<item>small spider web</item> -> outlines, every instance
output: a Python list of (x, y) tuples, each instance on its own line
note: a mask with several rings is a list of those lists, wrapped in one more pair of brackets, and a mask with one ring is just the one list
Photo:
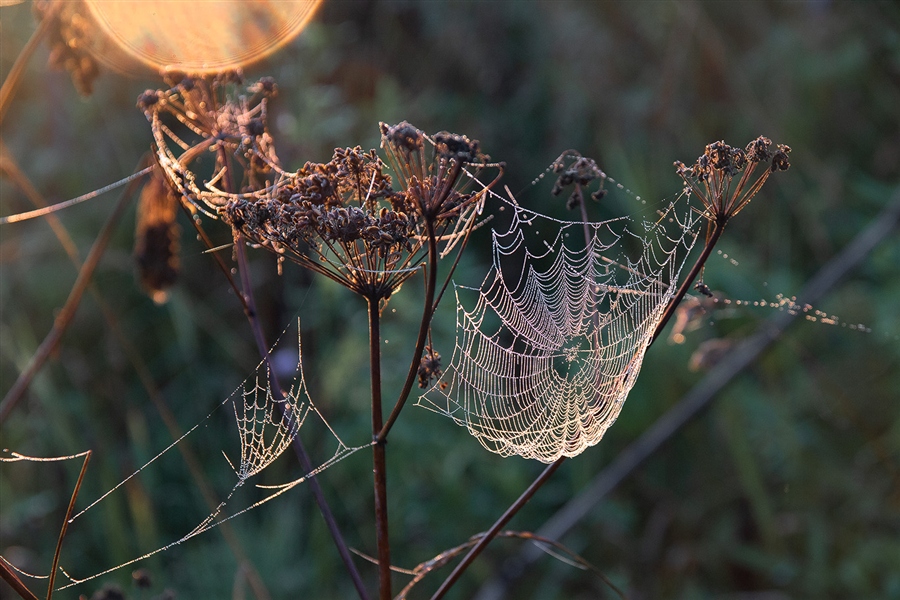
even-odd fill
[[(658, 221), (637, 223), (626, 217), (595, 223), (561, 221), (525, 209), (516, 202), (496, 197), (514, 215), (507, 231), (493, 231), (493, 264), (479, 289), (456, 286), (457, 309), (456, 340), (452, 361), (439, 381), (417, 404), (447, 416), (462, 425), (488, 449), (503, 456), (516, 455), (549, 463), (561, 457), (573, 457), (598, 442), (617, 417), (640, 371), (645, 351), (666, 307), (675, 294), (681, 268), (697, 238), (695, 218), (688, 207), (671, 204)], [(466, 309), (460, 297), (475, 292), (474, 307)], [(553, 236), (533, 243), (537, 233)]]
[(241, 456), (239, 467), (234, 469), (240, 483), (255, 476), (275, 461), (292, 443), (310, 410), (314, 410), (308, 396), (301, 366), (298, 362), (297, 375), (288, 391), (281, 392), (282, 398), (277, 398), (269, 364), (261, 364), (257, 371), (255, 380), (244, 388), (240, 398), (233, 394), (231, 399), (240, 436)]
[[(302, 369), (302, 350), (299, 343), (299, 328), (298, 324), (298, 349), (296, 374), (289, 388), (279, 393), (267, 360), (260, 362), (253, 377), (249, 378), (211, 412), (149, 461), (71, 518), (71, 522), (79, 519), (163, 456), (190, 435), (202, 427), (220, 410), (230, 404), (235, 416), (240, 446), (240, 460), (234, 464), (226, 454), (225, 458), (238, 480), (217, 507), (185, 535), (159, 548), (90, 576), (78, 578), (60, 569), (70, 582), (56, 589), (63, 589), (89, 581), (138, 562), (179, 545), (224, 523), (273, 500), (359, 450), (371, 446), (371, 442), (355, 447), (347, 445), (320, 413), (309, 396)], [(296, 439), (302, 426), (312, 419), (325, 426), (336, 444), (334, 453), (311, 471), (290, 482), (274, 485), (255, 485), (266, 492), (262, 498), (229, 514), (225, 510), (238, 490), (249, 480), (258, 475), (280, 457)]]

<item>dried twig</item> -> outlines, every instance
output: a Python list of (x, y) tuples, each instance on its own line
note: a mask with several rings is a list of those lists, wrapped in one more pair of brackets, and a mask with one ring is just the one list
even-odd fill
[(0, 404), (0, 426), (3, 423), (20, 400), (36, 375), (59, 344), (63, 335), (70, 324), (80, 303), (82, 297), (105, 250), (114, 229), (122, 216), (130, 198), (134, 195), (138, 180), (133, 180), (125, 190), (97, 237), (84, 263), (65, 303), (56, 317), (52, 328), (38, 348), (27, 366), (19, 376)]

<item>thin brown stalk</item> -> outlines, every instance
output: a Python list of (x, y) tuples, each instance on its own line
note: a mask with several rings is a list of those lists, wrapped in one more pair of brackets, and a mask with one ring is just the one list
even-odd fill
[(53, 18), (60, 9), (63, 3), (57, 0), (47, 12), (35, 31), (18, 55), (15, 62), (0, 88), (0, 124), (2, 124), (26, 65), (31, 56), (37, 48), (48, 29)]
[[(616, 586), (595, 566), (576, 553), (557, 541), (526, 531), (507, 531), (498, 532), (496, 537), (518, 539), (534, 542), (536, 547), (552, 547), (568, 557), (574, 565), (582, 569), (592, 571), (621, 598), (625, 599), (624, 593)], [(406, 600), (411, 590), (431, 572), (444, 566), (463, 552), (476, 544), (484, 537), (485, 533), (480, 533), (473, 536), (466, 542), (443, 552), (431, 559), (419, 565), (411, 571), (394, 569), (397, 571), (413, 575), (413, 579), (402, 589), (395, 600)]]
[(724, 220), (716, 220), (713, 225), (713, 229), (705, 244), (703, 251), (682, 283), (675, 295), (669, 303), (649, 342), (650, 345), (657, 339), (677, 309), (680, 303), (691, 287), (694, 281), (701, 271), (724, 230), (726, 221)]
[[(267, 364), (274, 397), (281, 398), (285, 397), (283, 389), (271, 364), (271, 357), (257, 315), (250, 278), (245, 246), (245, 240), (240, 232), (235, 231), (235, 245), (239, 271), (244, 291), (240, 296), (260, 355)], [(311, 475), (307, 481), (316, 503), (331, 535), (334, 543), (361, 600), (368, 600), (367, 592), (347, 546), (316, 477)], [(314, 469), (308, 454), (298, 435), (291, 442), (303, 470), (307, 473), (312, 473)]]
[(531, 498), (559, 467), (564, 461), (564, 457), (547, 466), (542, 472), (522, 494), (501, 516), (482, 537), (447, 578), (431, 598), (431, 600), (438, 600), (444, 596), (473, 561), (496, 536), (500, 531)]
[(376, 296), (367, 297), (368, 305), (370, 369), (372, 392), (372, 427), (374, 440), (373, 450), (374, 486), (377, 550), (379, 566), (379, 600), (390, 600), (392, 595), (391, 590), (391, 570), (386, 483), (386, 470), (385, 441), (376, 439), (383, 428), (380, 350), (380, 297)]
[[(242, 306), (245, 313), (249, 312), (246, 298), (234, 279), (230, 270), (220, 255), (216, 252), (209, 252), (212, 256), (231, 287)], [(182, 208), (189, 218), (198, 235), (208, 250), (214, 249), (214, 245), (198, 220), (194, 218), (194, 214), (190, 210), (184, 203), (181, 203)]]
[(79, 491), (81, 486), (92, 454), (91, 450), (87, 450), (84, 454), (84, 460), (69, 503), (64, 520), (62, 525), (53, 557), (48, 583), (47, 600), (52, 599), (54, 585), (62, 546)]
[(139, 180), (133, 180), (123, 193), (97, 237), (84, 263), (65, 303), (58, 314), (50, 331), (35, 352), (29, 363), (19, 376), (0, 404), (0, 426), (4, 422), (21, 399), (36, 375), (56, 349), (76, 312), (82, 297), (105, 250), (113, 231), (123, 214)]
[[(36, 208), (45, 208), (48, 204), (21, 169), (4, 142), (0, 139), (0, 172), (9, 178), (25, 195)], [(51, 213), (44, 216), (47, 222), (69, 256), (76, 264), (76, 268), (81, 268), (81, 263), (77, 247), (71, 238), (57, 215)]]
[(0, 577), (24, 600), (40, 600), (34, 593), (30, 591), (16, 574), (10, 567), (6, 559), (0, 556)]

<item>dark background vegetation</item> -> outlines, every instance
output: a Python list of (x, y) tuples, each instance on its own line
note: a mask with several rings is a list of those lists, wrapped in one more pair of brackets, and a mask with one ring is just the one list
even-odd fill
[[(563, 149), (577, 148), (645, 199), (660, 202), (681, 190), (671, 162), (692, 160), (714, 139), (740, 146), (761, 133), (792, 147), (792, 169), (775, 177), (727, 231), (720, 248), (740, 265), (713, 256), (706, 283), (731, 298), (752, 300), (792, 294), (867, 225), (896, 191), (900, 174), (900, 7), (891, 2), (358, 2), (327, 0), (311, 26), (291, 45), (246, 76), (273, 75), (281, 86), (271, 122), (285, 166), (327, 160), (335, 146), (378, 146), (378, 121), (408, 120), (426, 131), (451, 130), (479, 139), (486, 152), (509, 165), (505, 183), (533, 208), (556, 212), (562, 201), (528, 185)], [(900, 598), (900, 242), (895, 234), (816, 307), (872, 332), (800, 322), (704, 412), (599, 505), (564, 542), (635, 598)], [(225, 282), (192, 233), (182, 236), (182, 276), (166, 305), (153, 305), (135, 281), (130, 220), (119, 227), (63, 344), (0, 432), (0, 446), (38, 457), (95, 451), (79, 504), (97, 497), (172, 441), (110, 322), (133, 344), (183, 430), (202, 419), (252, 371), (258, 359), (246, 321)], [(490, 454), (448, 419), (410, 406), (391, 435), (388, 451), (390, 513), (395, 564), (409, 568), (487, 527), (539, 472), (541, 465)], [(79, 98), (66, 73), (46, 69), (47, 49), (34, 56), (3, 127), (2, 139), (35, 186), (52, 202), (72, 197), (130, 174), (150, 145), (149, 127), (134, 105), (140, 91), (160, 84), (103, 73), (92, 96)], [(299, 316), (304, 330), (304, 364), (314, 400), (348, 445), (368, 440), (365, 308), (362, 300), (289, 264), (279, 278), (270, 254), (251, 252), (255, 285), (270, 340)], [(209, 512), (180, 455), (174, 452), (73, 525), (62, 561), (76, 577), (96, 572), (181, 537)], [(652, 350), (619, 419), (600, 444), (564, 466), (509, 527), (534, 531), (703, 376), (688, 369), (689, 356), (707, 338), (746, 336), (774, 311), (748, 309), (716, 313), (679, 346), (661, 340)], [(45, 220), (0, 229), (0, 388), (5, 394), (49, 328), (77, 273)], [(353, 596), (309, 491), (303, 486), (232, 523), (274, 598)], [(75, 464), (0, 464), (0, 552), (32, 572), (46, 572), (77, 469)], [(153, 577), (147, 599), (171, 588), (182, 598), (229, 598), (237, 562), (215, 530), (141, 563)], [(351, 546), (374, 555), (370, 453), (365, 450), (326, 470), (320, 479)], [(511, 589), (515, 598), (611, 598), (601, 580), (547, 556)], [(385, 327), (386, 397), (397, 393), (420, 312), (415, 279), (389, 302)], [(225, 411), (188, 441), (220, 495), (235, 482), (220, 452), (235, 450), (234, 430)], [(115, 201), (115, 193), (59, 214), (84, 257)], [(0, 9), (3, 77), (35, 26), (28, 3)], [(466, 575), (451, 596), (465, 599), (524, 542), (499, 539)], [(470, 249), (458, 278), (477, 285), (491, 256), (486, 229)], [(449, 359), (453, 342), (453, 297), (446, 298), (435, 325), (436, 348)], [(1, 181), (3, 215), (32, 208), (12, 183)], [(130, 589), (131, 566), (74, 589), (89, 596), (107, 582)], [(262, 479), (282, 483), (301, 474), (293, 456), (284, 456)], [(303, 431), (318, 461), (333, 452), (330, 437), (312, 427)], [(597, 219), (636, 208), (627, 195), (614, 196), (592, 214)], [(207, 219), (206, 227), (224, 244), (230, 232)], [(426, 579), (419, 594), (435, 589), (441, 574)], [(375, 568), (361, 562), (362, 574), (374, 582)]]

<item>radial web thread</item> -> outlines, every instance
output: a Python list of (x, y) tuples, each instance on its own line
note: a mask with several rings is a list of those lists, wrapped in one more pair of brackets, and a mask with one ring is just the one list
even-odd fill
[[(679, 272), (697, 237), (689, 209), (679, 216), (673, 203), (656, 222), (635, 223), (628, 217), (595, 223), (559, 221), (527, 210), (515, 203), (502, 200), (514, 215), (507, 231), (493, 231), (493, 263), (480, 289), (456, 285), (457, 312), (456, 341), (453, 356), (441, 379), (417, 404), (450, 417), (464, 427), (488, 449), (503, 456), (516, 455), (549, 463), (561, 457), (573, 457), (598, 442), (617, 417), (639, 373), (647, 347), (669, 301), (675, 294)], [(461, 298), (474, 292), (477, 298), (471, 311), (464, 308)], [(540, 235), (551, 233), (552, 243)]]

